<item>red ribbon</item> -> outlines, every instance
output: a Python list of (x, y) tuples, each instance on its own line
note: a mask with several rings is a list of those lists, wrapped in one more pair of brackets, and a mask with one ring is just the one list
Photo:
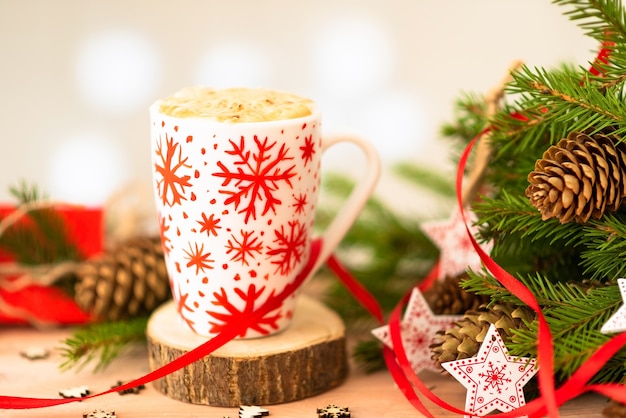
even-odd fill
[(6, 396), (0, 396), (0, 409), (27, 409), (48, 407), (87, 399), (133, 388), (137, 386), (147, 384), (155, 380), (166, 376), (208, 355), (234, 338), (250, 327), (257, 323), (270, 312), (280, 307), (281, 303), (288, 297), (293, 294), (310, 274), (319, 256), (322, 245), (321, 239), (317, 239), (312, 244), (308, 262), (297, 276), (294, 281), (275, 297), (270, 299), (235, 326), (226, 329), (211, 339), (192, 350), (175, 359), (171, 362), (137, 379), (103, 392), (87, 396), (82, 398), (52, 399), (33, 398)]

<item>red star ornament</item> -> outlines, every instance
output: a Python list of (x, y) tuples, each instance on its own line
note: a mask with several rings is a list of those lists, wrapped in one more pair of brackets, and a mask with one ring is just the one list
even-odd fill
[(466, 418), (473, 416), (484, 416), (493, 411), (508, 412), (525, 405), (523, 387), (538, 371), (535, 359), (510, 356), (496, 327), (492, 324), (487, 333), (478, 353), (475, 357), (462, 360), (458, 360), (442, 363), (443, 367), (455, 378), (467, 388), (465, 411), (471, 415), (465, 415)]
[[(613, 333), (617, 333), (626, 331), (626, 303), (617, 310), (601, 328), (601, 332), (605, 334)], [(617, 280), (622, 299), (626, 302), (626, 279), (622, 278)]]
[[(434, 221), (423, 223), (422, 228), (426, 234), (440, 249), (439, 277), (440, 281), (446, 277), (454, 277), (464, 272), (468, 269), (479, 270), (482, 264), (479, 256), (473, 246), (464, 221), (461, 210), (457, 207), (450, 218), (444, 221)], [(475, 236), (479, 229), (474, 224), (477, 218), (473, 212), (465, 210), (466, 216), (470, 233)], [(493, 243), (485, 243), (480, 246), (486, 253), (490, 252), (493, 246)]]
[[(416, 374), (425, 369), (437, 372), (442, 371), (431, 357), (430, 345), (434, 343), (434, 338), (439, 330), (447, 329), (455, 322), (461, 319), (463, 315), (435, 315), (424, 298), (419, 288), (415, 287), (412, 292), (400, 326), (401, 336), (407, 357), (413, 370)], [(393, 350), (391, 338), (388, 325), (371, 330), (372, 334)]]

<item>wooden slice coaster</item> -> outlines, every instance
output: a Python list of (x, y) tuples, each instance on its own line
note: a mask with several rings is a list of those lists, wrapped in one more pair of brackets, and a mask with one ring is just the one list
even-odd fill
[[(345, 379), (348, 369), (344, 323), (338, 315), (318, 301), (305, 296), (299, 296), (291, 325), (280, 333), (266, 337), (231, 341), (208, 356), (156, 381), (157, 388), (171, 398), (189, 403), (227, 407), (234, 407), (242, 405), (268, 405), (294, 401), (318, 394), (337, 386)], [(155, 370), (206, 341), (206, 337), (201, 337), (181, 325), (173, 302), (169, 302), (154, 312), (148, 323), (147, 332), (150, 370)]]

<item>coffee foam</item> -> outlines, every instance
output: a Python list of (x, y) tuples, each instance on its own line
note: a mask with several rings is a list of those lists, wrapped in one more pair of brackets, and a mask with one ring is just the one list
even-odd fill
[(159, 101), (159, 112), (173, 117), (186, 118), (205, 118), (212, 119), (222, 122), (238, 123), (247, 122), (262, 122), (292, 119), (311, 115), (314, 111), (314, 101), (293, 94), (267, 89), (233, 88), (216, 90), (208, 87), (189, 87), (181, 90), (172, 96)]

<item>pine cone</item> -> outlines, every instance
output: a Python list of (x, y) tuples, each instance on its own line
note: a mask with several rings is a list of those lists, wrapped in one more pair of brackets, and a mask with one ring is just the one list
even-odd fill
[(78, 281), (75, 287), (75, 300), (81, 308), (95, 315), (98, 319), (113, 321), (125, 319), (149, 313), (170, 297), (169, 279), (166, 269), (160, 238), (157, 236), (132, 238), (121, 243), (101, 257), (83, 262), (78, 268), (76, 273)]
[(535, 316), (530, 308), (509, 303), (494, 305), (488, 309), (484, 306), (475, 311), (468, 311), (460, 321), (450, 329), (439, 331), (436, 337), (436, 342), (431, 347), (432, 357), (438, 365), (445, 362), (473, 357), (477, 353), (490, 325), (494, 324), (502, 336), (505, 342), (511, 337), (513, 329), (523, 327), (525, 322), (530, 322)]
[(551, 146), (535, 164), (535, 170), (528, 175), (529, 185), (526, 190), (526, 196), (530, 198), (530, 203), (541, 211), (543, 220), (555, 217), (563, 224), (573, 220), (579, 223), (586, 223), (590, 217), (598, 219), (607, 211), (616, 211), (623, 203), (626, 196), (626, 145), (613, 135), (604, 133), (589, 134), (578, 132), (572, 132), (555, 146)]
[(424, 292), (424, 297), (435, 315), (459, 315), (471, 310), (477, 310), (481, 305), (486, 304), (489, 300), (488, 296), (478, 295), (468, 292), (459, 285), (460, 281), (468, 277), (467, 272), (454, 277), (447, 276), (442, 280), (435, 281), (429, 289)]

